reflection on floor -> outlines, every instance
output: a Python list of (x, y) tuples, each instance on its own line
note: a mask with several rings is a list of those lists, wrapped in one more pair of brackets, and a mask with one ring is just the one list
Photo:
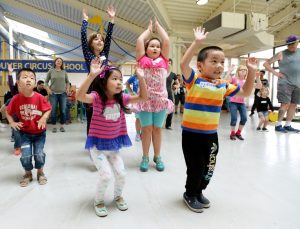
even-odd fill
[[(35, 173), (33, 182), (26, 188), (19, 187), (18, 182), (23, 172), (18, 158), (12, 154), (12, 146), (9, 127), (1, 128), (0, 137), (0, 196), (0, 220), (1, 228), (103, 228), (167, 228), (203, 228), (207, 229), (234, 228), (241, 229), (274, 228), (295, 229), (300, 227), (299, 215), (300, 199), (300, 134), (291, 133), (285, 134), (274, 132), (274, 125), (269, 126), (269, 132), (256, 132), (257, 117), (250, 118), (243, 133), (245, 141), (238, 140), (234, 141), (229, 140), (229, 117), (227, 113), (223, 113), (219, 133), (220, 150), (218, 157), (216, 170), (211, 182), (204, 194), (211, 200), (211, 207), (202, 213), (194, 213), (187, 209), (182, 200), (185, 180), (185, 165), (181, 149), (180, 114), (174, 115), (172, 130), (163, 129), (162, 156), (167, 168), (164, 172), (157, 172), (152, 161), (150, 170), (145, 173), (139, 172), (138, 167), (141, 157), (141, 144), (134, 141), (135, 131), (133, 114), (127, 117), (129, 133), (134, 145), (121, 151), (127, 170), (127, 178), (124, 194), (129, 206), (129, 210), (125, 212), (118, 211), (113, 202), (113, 183), (106, 192), (106, 203), (108, 207), (109, 215), (105, 218), (100, 218), (95, 215), (93, 208), (93, 199), (97, 177), (97, 173), (89, 158), (88, 153), (84, 150), (85, 132), (85, 124), (80, 123), (68, 125), (65, 133), (47, 131), (46, 153), (47, 153), (45, 172), (49, 181), (47, 185), (41, 187), (37, 182)], [(300, 123), (293, 123), (294, 127), (300, 128)]]

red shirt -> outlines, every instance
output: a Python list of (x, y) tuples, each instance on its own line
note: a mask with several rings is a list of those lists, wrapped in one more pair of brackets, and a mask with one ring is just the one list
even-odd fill
[(34, 92), (33, 96), (29, 97), (26, 97), (21, 94), (18, 94), (13, 97), (7, 108), (7, 112), (11, 116), (15, 114), (23, 124), (23, 126), (20, 130), (27, 133), (32, 134), (37, 134), (41, 133), (46, 130), (44, 129), (38, 129), (38, 123), (37, 123), (45, 112), (51, 110), (51, 106), (49, 102), (45, 99), (46, 98), (38, 93)]

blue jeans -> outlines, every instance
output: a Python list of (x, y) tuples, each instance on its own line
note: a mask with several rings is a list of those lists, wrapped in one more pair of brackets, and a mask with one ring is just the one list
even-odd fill
[(247, 121), (247, 112), (245, 104), (239, 103), (230, 102), (230, 107), (231, 119), (230, 126), (236, 126), (237, 118), (237, 111), (239, 111), (240, 117), (240, 125), (245, 125), (245, 124)]
[(67, 98), (66, 105), (66, 116), (65, 120), (67, 121), (71, 121), (71, 116), (70, 112), (72, 105), (72, 104)]
[(60, 122), (62, 125), (65, 124), (66, 116), (66, 109), (67, 95), (65, 92), (61, 94), (54, 94), (54, 93), (49, 96), (50, 102), (52, 106), (51, 115), (51, 124), (55, 125), (56, 124), (57, 112), (57, 106), (59, 103), (60, 111)]
[(39, 134), (32, 134), (21, 132), (20, 131), (21, 141), (21, 151), (22, 155), (20, 159), (21, 163), (23, 167), (26, 171), (31, 171), (33, 168), (32, 160), (32, 156), (34, 156), (35, 164), (35, 168), (38, 169), (42, 169), (45, 163), (45, 158), (46, 156), (44, 152), (44, 146), (46, 138), (46, 131), (43, 132)]
[(12, 136), (14, 139), (14, 149), (22, 147), (21, 146), (21, 140), (20, 131), (18, 130), (14, 130), (12, 127)]

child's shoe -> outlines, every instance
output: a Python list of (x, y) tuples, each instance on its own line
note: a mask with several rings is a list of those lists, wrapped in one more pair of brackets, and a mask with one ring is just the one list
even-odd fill
[(263, 126), (262, 131), (264, 131), (268, 132), (269, 131), (265, 126), (264, 128)]
[(198, 201), (196, 197), (188, 197), (185, 192), (183, 195), (183, 199), (189, 209), (192, 211), (199, 213), (203, 212), (203, 208), (204, 208), (203, 204)]
[(15, 148), (14, 153), (17, 157), (18, 156), (21, 154), (21, 148)]
[(94, 203), (94, 207), (96, 215), (100, 217), (104, 217), (108, 215), (108, 212), (104, 204), (104, 201), (101, 202), (97, 204), (98, 203)]
[(257, 131), (261, 131), (261, 128), (259, 127), (256, 128)]
[(163, 171), (165, 168), (164, 163), (162, 161), (160, 156), (155, 156), (153, 159), (153, 160), (156, 164), (156, 169), (159, 171)]
[(123, 198), (124, 197), (119, 197), (121, 196), (117, 197), (116, 196), (115, 201), (116, 205), (118, 209), (122, 211), (126, 211), (128, 209), (128, 205), (127, 204)]
[(142, 158), (142, 162), (140, 164), (140, 171), (144, 172), (148, 171), (149, 167), (149, 157), (147, 156), (143, 156)]
[(232, 140), (236, 140), (236, 136), (234, 132), (230, 134), (230, 139)]
[(28, 185), (33, 179), (32, 178), (32, 174), (28, 174), (26, 173), (23, 177), (20, 182), (20, 186), (23, 187), (29, 186)]
[(139, 142), (141, 139), (141, 134), (137, 133), (135, 139), (135, 141)]
[(244, 139), (241, 134), (236, 134), (236, 137), (241, 140), (245, 140)]
[(37, 178), (39, 185), (45, 185), (47, 183), (47, 179), (44, 173), (43, 172), (39, 172), (38, 174), (37, 172)]
[(197, 198), (198, 201), (202, 204), (204, 208), (209, 208), (210, 206), (210, 201), (201, 193)]

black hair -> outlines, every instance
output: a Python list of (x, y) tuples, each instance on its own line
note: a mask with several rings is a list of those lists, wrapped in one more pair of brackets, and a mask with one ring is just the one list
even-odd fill
[(199, 55), (198, 53), (197, 61), (200, 62), (204, 62), (207, 57), (209, 52), (212, 51), (222, 51), (223, 53), (223, 49), (217, 46), (209, 46), (207, 47), (206, 47), (200, 50)]
[(260, 70), (261, 73), (265, 74), (265, 70)]
[(170, 58), (169, 57), (168, 61), (171, 62), (171, 66), (173, 64), (173, 60)]
[(16, 75), (16, 79), (19, 80), (20, 78), (20, 76), (23, 71), (32, 72), (34, 75), (36, 80), (36, 75), (34, 71), (32, 69), (28, 68), (23, 68), (19, 70), (18, 71)]
[(43, 80), (39, 80), (37, 83), (37, 85), (45, 84), (44, 83), (44, 81)]
[[(106, 94), (107, 86), (107, 81), (110, 76), (113, 72), (113, 71), (117, 71), (121, 74), (122, 74), (120, 70), (117, 68), (113, 68), (106, 71), (104, 76), (103, 78), (97, 77), (96, 78), (93, 82), (92, 87), (92, 91), (96, 91), (99, 95), (100, 96), (103, 108), (102, 113), (103, 114), (108, 98)], [(116, 102), (120, 104), (121, 109), (126, 113), (127, 113), (131, 110), (125, 106), (123, 102), (122, 96), (123, 92), (122, 91), (119, 93), (114, 95), (114, 100), (115, 98)]]

